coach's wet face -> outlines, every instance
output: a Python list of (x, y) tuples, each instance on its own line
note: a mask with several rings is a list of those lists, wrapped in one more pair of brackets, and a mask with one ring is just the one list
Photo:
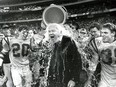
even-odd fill
[(48, 30), (48, 34), (51, 39), (57, 39), (57, 38), (60, 34), (59, 30), (58, 30), (57, 26), (53, 25), (49, 27)]

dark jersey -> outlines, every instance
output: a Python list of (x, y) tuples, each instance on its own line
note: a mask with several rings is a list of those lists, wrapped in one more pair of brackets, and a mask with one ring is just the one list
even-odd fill
[[(9, 54), (9, 52), (7, 52), (4, 56), (3, 64), (4, 63), (5, 64), (10, 63)], [(6, 37), (2, 40), (2, 46), (4, 43), (5, 41), (9, 46), (9, 39), (10, 38)]]

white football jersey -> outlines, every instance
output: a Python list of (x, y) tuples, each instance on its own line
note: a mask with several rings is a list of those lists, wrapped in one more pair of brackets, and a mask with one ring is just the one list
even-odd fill
[(3, 49), (4, 47), (3, 52), (8, 52), (9, 50), (9, 57), (12, 65), (19, 66), (24, 66), (29, 64), (28, 56), (30, 51), (30, 40), (23, 40), (15, 38), (13, 38), (9, 40), (9, 44), (7, 44), (7, 43), (3, 45)]
[(111, 43), (104, 43), (103, 44), (102, 39), (96, 39), (96, 45), (97, 45), (100, 58), (101, 66), (101, 82), (104, 82), (107, 86), (108, 87), (116, 87), (116, 41), (115, 41)]

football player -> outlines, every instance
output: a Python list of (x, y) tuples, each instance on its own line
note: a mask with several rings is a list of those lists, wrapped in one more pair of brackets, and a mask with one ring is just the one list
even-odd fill
[(31, 87), (32, 75), (32, 74), (29, 67), (29, 62), (28, 57), (30, 50), (30, 41), (31, 40), (27, 39), (28, 31), (28, 27), (26, 26), (21, 26), (20, 28), (19, 26), (18, 34), (19, 32), (19, 36), (11, 39), (10, 41), (9, 39), (9, 44), (5, 43), (7, 44), (4, 44), (3, 49), (0, 54), (0, 62), (2, 66), (2, 59), (3, 59), (5, 54), (8, 52), (9, 52), (9, 56), (11, 63), (11, 71), (13, 82), (16, 87)]
[(99, 37), (100, 36), (100, 32), (101, 26), (99, 23), (95, 22), (96, 23), (91, 24), (89, 28), (89, 31), (91, 35), (91, 39), (94, 38)]
[(114, 24), (110, 23), (107, 23), (103, 25), (101, 31), (101, 37), (95, 39), (95, 41), (91, 41), (91, 43), (89, 45), (88, 51), (92, 58), (91, 61), (95, 64), (95, 68), (92, 69), (91, 72), (94, 72), (99, 61), (101, 64), (101, 74), (100, 81), (98, 85), (98, 87), (116, 87), (115, 84), (116, 86), (116, 39), (115, 41), (116, 33), (116, 26)]
[[(4, 74), (3, 83), (7, 82), (6, 83), (6, 87), (14, 87), (11, 75), (10, 66), (9, 52), (7, 52), (4, 56), (3, 64), (3, 68)], [(3, 28), (4, 39), (3, 37), (1, 44), (2, 42), (2, 46), (4, 46), (4, 44), (9, 44), (9, 41), (12, 37), (11, 33), (10, 29), (11, 31), (10, 26), (6, 25), (3, 25), (2, 30)]]
[(30, 29), (28, 32), (28, 38), (30, 38), (28, 39), (33, 38), (34, 34), (35, 34), (33, 29)]

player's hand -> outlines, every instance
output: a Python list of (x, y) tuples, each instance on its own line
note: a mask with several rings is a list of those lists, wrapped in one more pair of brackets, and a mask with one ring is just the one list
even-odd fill
[(72, 80), (71, 79), (68, 83), (67, 87), (74, 87), (75, 86), (75, 82)]
[(91, 81), (89, 80), (85, 83), (84, 87), (91, 87)]
[(0, 76), (0, 87), (2, 87), (4, 83), (9, 79), (5, 76), (4, 77)]

